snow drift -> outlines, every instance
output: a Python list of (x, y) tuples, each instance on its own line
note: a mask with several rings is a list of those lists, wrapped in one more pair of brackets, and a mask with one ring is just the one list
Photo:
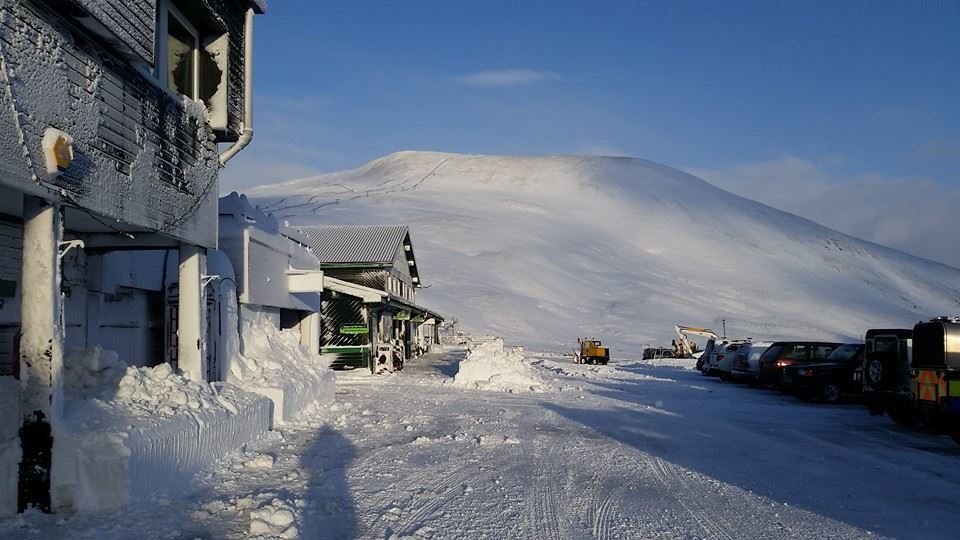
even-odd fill
[(417, 301), (460, 319), (468, 330), (504, 336), (509, 340), (552, 349), (569, 350), (577, 336), (599, 337), (612, 347), (614, 355), (637, 357), (645, 343), (669, 344), (675, 323), (717, 327), (726, 318), (728, 334), (740, 337), (858, 339), (868, 327), (913, 325), (919, 319), (960, 312), (960, 270), (909, 255), (836, 232), (805, 219), (732, 194), (676, 169), (639, 159), (598, 157), (492, 157), (405, 151), (387, 156), (357, 169), (259, 187), (249, 191), (250, 199), (293, 224), (409, 224), (426, 285)]
[[(305, 409), (315, 404), (326, 405), (334, 402), (335, 384), (335, 375), (327, 366), (329, 362), (300, 343), (298, 334), (279, 330), (277, 321), (271, 319), (273, 315), (253, 306), (244, 306), (237, 311), (232, 304), (228, 309), (228, 328), (237, 328), (237, 313), (240, 313), (241, 332), (230, 331), (227, 340), (231, 354), (227, 381), (243, 389), (266, 396), (274, 402), (274, 423), (278, 425), (290, 420)], [(240, 335), (244, 344), (240, 347)]]
[(88, 349), (74, 349), (67, 353), (64, 376), (65, 414), (54, 437), (55, 453), (51, 481), (55, 507), (90, 512), (120, 508), (137, 499), (144, 500), (158, 494), (177, 495), (189, 487), (192, 475), (226, 454), (263, 435), (271, 426), (271, 405), (267, 399), (226, 384), (192, 381), (178, 374), (166, 363), (153, 367), (128, 366), (115, 351), (95, 347)]
[(473, 345), (464, 359), (460, 363), (452, 384), (483, 390), (491, 390), (511, 392), (542, 392), (544, 383), (538, 372), (519, 352), (505, 352), (503, 340), (498, 338)]

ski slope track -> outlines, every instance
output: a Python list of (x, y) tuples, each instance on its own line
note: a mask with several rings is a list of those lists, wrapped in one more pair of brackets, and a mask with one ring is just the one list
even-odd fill
[(248, 191), (252, 201), (294, 225), (335, 224), (409, 224), (425, 285), (418, 301), (459, 319), (469, 331), (502, 335), (510, 342), (557, 350), (569, 348), (576, 336), (597, 336), (612, 345), (613, 355), (635, 356), (646, 343), (669, 344), (675, 323), (719, 328), (725, 318), (728, 335), (737, 337), (860, 340), (866, 328), (911, 326), (921, 319), (960, 312), (960, 270), (851, 237), (802, 218), (726, 192), (679, 170), (640, 159), (603, 157), (499, 157), (401, 151), (356, 169), (258, 187)]

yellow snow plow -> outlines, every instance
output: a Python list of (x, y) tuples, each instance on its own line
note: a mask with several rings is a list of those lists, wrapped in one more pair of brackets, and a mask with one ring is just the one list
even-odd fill
[(578, 338), (578, 342), (580, 346), (579, 353), (575, 356), (576, 363), (589, 364), (599, 364), (606, 365), (609, 361), (609, 348), (603, 347), (600, 340)]

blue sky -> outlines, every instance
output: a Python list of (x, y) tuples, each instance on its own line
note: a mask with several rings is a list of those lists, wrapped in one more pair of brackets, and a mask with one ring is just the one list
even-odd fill
[[(936, 202), (960, 196), (960, 1), (641, 2), (637, 1), (332, 1), (272, 0), (267, 15), (256, 18), (255, 51), (256, 133), (252, 146), (238, 156), (222, 174), (222, 191), (354, 167), (393, 151), (414, 149), (493, 154), (614, 154), (641, 157), (691, 171), (727, 189), (839, 227), (803, 207), (851, 185), (890, 192), (886, 202), (893, 205), (911, 185), (922, 186)], [(871, 237), (863, 223), (844, 230), (902, 248), (893, 237)]]

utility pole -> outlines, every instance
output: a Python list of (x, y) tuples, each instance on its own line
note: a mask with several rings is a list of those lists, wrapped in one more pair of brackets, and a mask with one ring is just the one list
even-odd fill
[(727, 338), (726, 333), (725, 323), (725, 319), (722, 319), (723, 333), (723, 339), (725, 339)]

